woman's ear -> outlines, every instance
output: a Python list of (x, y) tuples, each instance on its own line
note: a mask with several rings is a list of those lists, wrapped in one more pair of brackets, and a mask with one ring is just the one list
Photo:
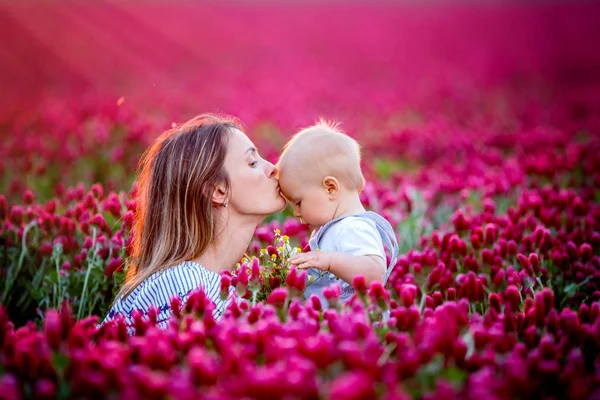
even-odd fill
[(323, 180), (322, 184), (325, 189), (326, 189), (329, 196), (329, 200), (333, 200), (338, 198), (340, 186), (339, 188), (339, 182), (336, 177), (330, 176), (326, 176)]
[(224, 206), (228, 200), (227, 195), (227, 191), (225, 185), (221, 184), (217, 184), (219, 185), (216, 185), (213, 191), (212, 197), (212, 201), (214, 206)]

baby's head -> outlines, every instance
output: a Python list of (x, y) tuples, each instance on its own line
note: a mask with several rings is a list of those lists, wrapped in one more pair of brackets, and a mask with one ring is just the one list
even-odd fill
[(339, 205), (344, 203), (349, 199), (355, 199), (366, 184), (360, 166), (361, 157), (359, 144), (340, 130), (337, 124), (329, 123), (321, 120), (316, 124), (297, 133), (285, 146), (277, 166), (281, 191), (294, 207), (294, 215), (305, 223), (319, 227), (331, 220), (334, 216)]

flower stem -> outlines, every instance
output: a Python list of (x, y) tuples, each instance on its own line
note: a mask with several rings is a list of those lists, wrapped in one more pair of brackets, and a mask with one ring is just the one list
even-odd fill
[[(60, 270), (59, 263), (59, 259), (60, 255), (59, 254), (58, 247), (55, 247), (53, 254), (53, 255), (55, 259), (55, 265), (57, 276), (57, 282), (58, 288), (54, 304), (55, 304), (55, 308), (58, 309), (60, 305), (62, 299), (61, 280)], [(56, 290), (56, 285), (55, 283), (54, 289)]]
[(6, 304), (6, 300), (11, 288), (21, 269), (27, 252), (26, 239), (28, 232), (30, 228), (36, 225), (35, 221), (32, 221), (24, 227), (22, 239), (22, 247), (19, 259), (15, 270), (13, 274), (10, 274), (7, 278), (1, 300), (0, 301), (1, 304)]
[[(97, 244), (94, 248), (93, 258), (91, 262), (88, 262), (86, 273), (84, 280), (84, 286), (82, 291), (82, 295), (78, 310), (77, 317), (78, 321), (81, 317), (87, 294), (87, 289), (89, 277), (92, 268), (95, 264), (97, 255)], [(92, 243), (95, 242), (96, 236), (96, 230), (94, 227), (93, 234)]]

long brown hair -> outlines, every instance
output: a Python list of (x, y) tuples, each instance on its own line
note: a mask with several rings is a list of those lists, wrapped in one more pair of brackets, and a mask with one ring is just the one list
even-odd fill
[(205, 251), (215, 236), (215, 215), (212, 197), (216, 185), (224, 183), (229, 192), (230, 184), (224, 165), (231, 128), (241, 129), (239, 122), (232, 117), (212, 114), (201, 114), (180, 125), (166, 131), (146, 150), (140, 161), (137, 182), (137, 206), (133, 231), (132, 252), (125, 283), (114, 299), (126, 298), (146, 279), (156, 272), (198, 257)]

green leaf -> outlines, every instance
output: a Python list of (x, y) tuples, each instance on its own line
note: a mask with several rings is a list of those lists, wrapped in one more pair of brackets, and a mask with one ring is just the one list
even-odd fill
[(53, 356), (53, 364), (56, 369), (61, 372), (65, 370), (69, 364), (69, 360), (67, 356), (61, 353), (57, 352), (55, 352)]
[(564, 287), (564, 292), (567, 297), (570, 297), (574, 296), (577, 291), (578, 287), (579, 286), (575, 283), (571, 283)]
[(464, 384), (468, 376), (467, 372), (461, 369), (454, 367), (450, 367), (444, 370), (443, 370), (440, 376), (452, 384), (456, 389), (461, 389)]
[(68, 399), (72, 396), (70, 396), (71, 392), (69, 387), (67, 383), (65, 382), (61, 382), (59, 386), (57, 395), (57, 399)]

